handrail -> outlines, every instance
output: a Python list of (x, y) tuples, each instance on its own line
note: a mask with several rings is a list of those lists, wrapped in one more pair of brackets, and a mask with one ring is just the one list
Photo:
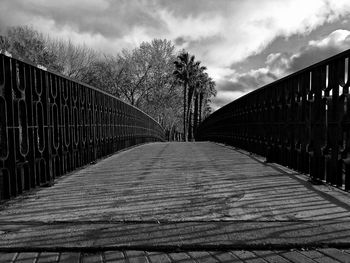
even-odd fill
[(44, 185), (51, 184), (55, 178), (124, 148), (141, 143), (165, 140), (165, 131), (154, 119), (139, 109), (122, 101), (114, 96), (89, 85), (74, 80), (29, 62), (8, 55), (0, 54), (0, 200), (16, 196), (35, 187)]
[(230, 144), (267, 157), (267, 161), (273, 161), (310, 175), (313, 179), (323, 181), (350, 191), (350, 97), (349, 93), (350, 79), (350, 49), (341, 53), (310, 66), (247, 94), (216, 111), (203, 122), (197, 130), (196, 139), (201, 140), (210, 140)]

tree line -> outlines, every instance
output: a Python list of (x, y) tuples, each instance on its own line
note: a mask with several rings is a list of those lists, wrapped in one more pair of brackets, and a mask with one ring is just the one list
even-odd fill
[(98, 52), (84, 45), (73, 44), (70, 40), (57, 39), (43, 34), (30, 26), (17, 26), (8, 28), (0, 38), (0, 49), (15, 55), (20, 58), (30, 60), (36, 64), (43, 66), (61, 74), (88, 84), (105, 91), (139, 108), (157, 120), (166, 130), (170, 140), (181, 131), (183, 140), (191, 140), (197, 126), (204, 118), (210, 114), (210, 99), (216, 95), (215, 83), (206, 72), (206, 68), (190, 54), (186, 50), (177, 51), (170, 40), (155, 39), (149, 42), (144, 42), (134, 49), (125, 49), (114, 55)]

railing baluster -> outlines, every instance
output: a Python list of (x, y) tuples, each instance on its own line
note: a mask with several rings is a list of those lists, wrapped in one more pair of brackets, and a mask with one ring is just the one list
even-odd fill
[(102, 91), (52, 72), (40, 69), (34, 65), (0, 54), (0, 200), (16, 196), (26, 190), (42, 185), (51, 184), (54, 179), (68, 172), (126, 147), (141, 143), (156, 141), (163, 141), (165, 137), (164, 129), (152, 118), (138, 109)]
[(267, 161), (279, 163), (304, 173), (309, 173), (313, 179), (327, 182), (340, 188), (350, 189), (350, 112), (349, 82), (350, 70), (349, 61), (350, 51), (349, 50), (299, 71), (254, 91), (238, 99), (216, 111), (198, 126), (196, 140), (210, 140), (229, 144), (265, 156)]

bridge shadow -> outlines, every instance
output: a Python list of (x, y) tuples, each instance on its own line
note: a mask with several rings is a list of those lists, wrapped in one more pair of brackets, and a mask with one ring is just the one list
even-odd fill
[[(53, 186), (11, 201), (0, 213), (0, 248), (30, 247), (56, 249), (122, 249), (163, 250), (181, 248), (187, 250), (192, 250), (199, 247), (208, 250), (251, 247), (257, 249), (268, 246), (279, 248), (323, 245), (350, 246), (350, 206), (348, 194), (322, 185), (318, 186), (311, 185), (303, 175), (284, 173), (274, 167), (260, 163), (241, 153), (211, 143), (176, 144), (160, 144), (146, 145), (117, 156), (113, 156), (74, 174), (63, 178)], [(189, 160), (185, 156), (196, 155), (195, 159)]]

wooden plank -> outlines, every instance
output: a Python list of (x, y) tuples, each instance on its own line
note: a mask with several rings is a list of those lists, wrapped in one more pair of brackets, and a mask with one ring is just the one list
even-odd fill
[(104, 263), (103, 260), (102, 254), (100, 253), (83, 253), (82, 255), (81, 262), (84, 263)]
[(0, 253), (0, 262), (9, 263), (15, 261), (18, 256), (18, 253)]
[(150, 262), (155, 263), (170, 263), (171, 261), (171, 259), (166, 253), (162, 252), (148, 252), (147, 255)]
[(53, 252), (42, 252), (39, 257), (37, 263), (43, 263), (54, 262), (58, 262), (59, 258), (59, 253)]
[(103, 253), (104, 258), (105, 262), (106, 263), (120, 263), (125, 262), (125, 257), (123, 252), (119, 251), (107, 251)]
[(244, 250), (235, 250), (230, 252), (237, 257), (242, 260), (246, 263), (256, 263), (265, 262), (265, 263), (268, 261), (266, 261), (262, 258), (250, 251)]
[(270, 263), (286, 263), (290, 262), (288, 260), (284, 258), (279, 255), (275, 251), (267, 250), (256, 250), (258, 251), (253, 251), (253, 253), (262, 258), (266, 261)]
[(127, 257), (127, 262), (132, 263), (149, 263), (145, 252), (143, 251), (126, 251), (125, 254), (126, 259)]
[(350, 262), (350, 255), (344, 251), (338, 249), (332, 248), (326, 248), (324, 249), (319, 249), (320, 252), (334, 259), (338, 260), (342, 262)]
[(15, 261), (17, 263), (32, 263), (37, 261), (40, 255), (40, 253), (32, 252), (25, 252), (23, 253), (19, 253)]
[(306, 250), (304, 251), (300, 251), (300, 253), (310, 258), (316, 262), (321, 263), (337, 263), (339, 262), (323, 254), (316, 250)]
[(193, 252), (188, 252), (188, 255), (197, 262), (200, 263), (211, 263), (218, 262), (209, 252), (203, 251), (191, 251)]
[(191, 263), (195, 263), (196, 261), (190, 257), (187, 253), (183, 252), (176, 252), (172, 253), (169, 253), (168, 255), (171, 259), (172, 261), (176, 262)]
[(222, 252), (217, 251), (213, 252), (210, 252), (212, 256), (220, 262), (240, 263), (245, 262), (235, 256), (231, 253), (227, 251), (228, 252)]
[(291, 262), (300, 263), (298, 262), (309, 263), (315, 263), (315, 261), (309, 258), (295, 250), (292, 251), (285, 252), (281, 252), (280, 254), (281, 256), (291, 261)]
[(80, 253), (74, 252), (63, 252), (65, 253), (61, 253), (59, 259), (59, 263), (80, 263), (81, 256)]

